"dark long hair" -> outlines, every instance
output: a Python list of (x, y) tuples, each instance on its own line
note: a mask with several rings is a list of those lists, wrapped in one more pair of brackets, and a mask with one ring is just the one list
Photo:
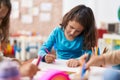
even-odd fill
[(5, 44), (7, 40), (8, 42), (9, 29), (9, 24), (10, 18), (11, 8), (11, 4), (10, 0), (0, 0), (0, 9), (2, 4), (8, 8), (8, 12), (5, 17), (4, 17), (0, 26), (0, 28), (2, 32), (0, 35), (2, 35), (3, 39), (1, 41), (3, 44), (5, 41)]
[(72, 9), (67, 13), (63, 16), (63, 19), (61, 24), (59, 25), (61, 25), (63, 29), (65, 29), (69, 21), (73, 21), (73, 20), (77, 22), (83, 26), (84, 28), (83, 32), (79, 35), (82, 35), (84, 36), (83, 46), (83, 49), (88, 50), (86, 49), (91, 49), (91, 47), (95, 47), (97, 44), (97, 30), (95, 24), (95, 20), (94, 15), (91, 9), (92, 8), (87, 7), (84, 5), (79, 5), (77, 6)]

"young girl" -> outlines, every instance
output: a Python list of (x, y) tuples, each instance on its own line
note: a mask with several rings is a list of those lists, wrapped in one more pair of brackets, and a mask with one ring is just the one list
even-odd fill
[(64, 16), (61, 24), (54, 29), (49, 36), (47, 40), (42, 46), (39, 51), (38, 54), (43, 57), (42, 60), (48, 63), (52, 63), (54, 61), (55, 57), (54, 55), (48, 53), (51, 51), (51, 50), (53, 46), (55, 46), (56, 54), (56, 58), (59, 59), (63, 59), (67, 60), (72, 59), (68, 62), (68, 66), (72, 67), (76, 67), (76, 66), (80, 65), (78, 60), (75, 59), (78, 58), (85, 53), (92, 54), (91, 47), (95, 47), (97, 43), (97, 35), (96, 31), (95, 22), (94, 16), (92, 10), (84, 5), (78, 5), (72, 9), (67, 13)]
[[(14, 62), (14, 61), (17, 62), (21, 63), (16, 59), (9, 58), (2, 56), (3, 54), (2, 55), (2, 50), (4, 50), (6, 46), (7, 45), (5, 45), (8, 39), (9, 31), (9, 22), (11, 9), (11, 5), (10, 0), (0, 0), (0, 62), (2, 62), (4, 60), (10, 60)], [(39, 70), (37, 66), (33, 64), (28, 63), (26, 64), (20, 64), (19, 69), (20, 72), (22, 76), (26, 76), (33, 77), (38, 70)]]

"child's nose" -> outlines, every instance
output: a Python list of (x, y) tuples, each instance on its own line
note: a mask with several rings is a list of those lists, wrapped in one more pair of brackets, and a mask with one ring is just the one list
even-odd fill
[(72, 30), (70, 33), (72, 36), (75, 32), (75, 30)]

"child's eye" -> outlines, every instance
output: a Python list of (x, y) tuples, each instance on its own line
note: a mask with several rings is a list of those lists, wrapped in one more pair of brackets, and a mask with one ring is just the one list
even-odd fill
[(70, 27), (71, 29), (75, 29), (71, 26)]
[(76, 30), (76, 32), (80, 33), (79, 32), (81, 31)]

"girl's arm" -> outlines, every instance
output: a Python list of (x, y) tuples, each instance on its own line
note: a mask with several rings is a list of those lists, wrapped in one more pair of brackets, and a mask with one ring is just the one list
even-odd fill
[(43, 57), (48, 53), (44, 50), (46, 49), (50, 52), (55, 42), (56, 31), (56, 27), (50, 34), (48, 38), (43, 44), (39, 50), (38, 55), (42, 56)]
[[(91, 66), (95, 66), (108, 65), (112, 65), (110, 66), (120, 64), (120, 59), (119, 54), (120, 56), (120, 49), (119, 51), (115, 51), (109, 52), (105, 54), (98, 56), (92, 56), (91, 58), (86, 65), (86, 68), (89, 68)], [(86, 56), (83, 57), (86, 58)]]
[(107, 55), (104, 55), (105, 59), (105, 65), (115, 65), (120, 64), (120, 50), (115, 50), (117, 51), (114, 51), (110, 52), (105, 54)]

